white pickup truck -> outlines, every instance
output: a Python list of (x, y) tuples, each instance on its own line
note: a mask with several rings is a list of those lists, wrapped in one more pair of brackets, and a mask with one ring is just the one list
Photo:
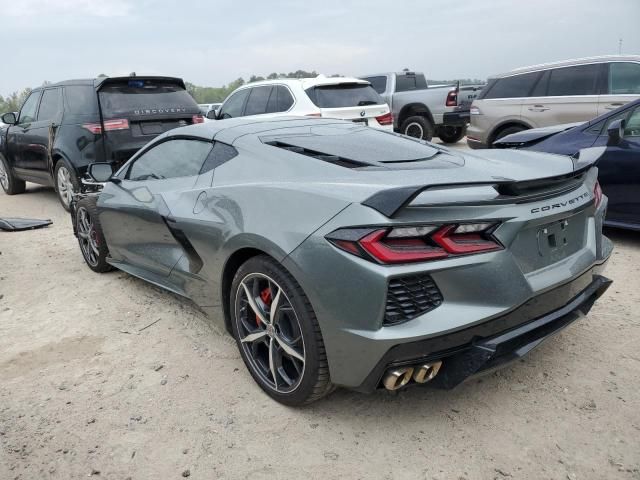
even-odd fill
[(469, 110), (472, 102), (483, 86), (437, 85), (429, 86), (423, 73), (406, 71), (361, 76), (360, 78), (369, 81), (375, 89), (389, 105), (394, 117), (394, 130), (403, 134), (430, 141), (434, 136), (438, 136), (444, 143), (455, 143), (464, 137), (470, 117)]

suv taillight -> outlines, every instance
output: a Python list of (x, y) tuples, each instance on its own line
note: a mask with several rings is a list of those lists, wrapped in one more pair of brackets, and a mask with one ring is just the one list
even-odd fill
[(198, 115), (193, 115), (192, 119), (192, 123), (195, 124), (205, 123), (204, 122), (204, 116), (200, 114), (196, 114)]
[(499, 224), (493, 223), (478, 223), (412, 226), (368, 229), (356, 228), (339, 229), (326, 236), (327, 240), (338, 248), (362, 258), (384, 264), (392, 264), (418, 262), (448, 258), (454, 256), (473, 254), (500, 250), (504, 247), (494, 238), (493, 233)]
[(446, 106), (449, 107), (453, 107), (457, 106), (457, 102), (458, 100), (457, 96), (458, 94), (457, 90), (453, 90), (448, 93), (446, 100)]
[[(103, 122), (104, 127), (105, 131), (111, 131), (124, 130), (129, 129), (129, 121), (126, 119), (111, 119)], [(100, 123), (90, 123), (88, 124), (83, 124), (83, 128), (88, 130), (94, 134), (102, 134), (102, 128)]]
[(385, 114), (380, 116), (375, 117), (377, 121), (380, 125), (389, 125), (393, 124), (393, 113), (389, 112)]
[(603, 193), (600, 185), (598, 180), (596, 180), (596, 182), (594, 186), (594, 197), (596, 210), (598, 208), (601, 203), (603, 195)]

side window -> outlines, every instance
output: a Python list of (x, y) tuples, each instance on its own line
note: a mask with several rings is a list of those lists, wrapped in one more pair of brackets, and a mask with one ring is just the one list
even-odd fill
[(41, 91), (38, 91), (31, 93), (22, 106), (19, 115), (18, 124), (24, 124), (31, 123), (36, 121), (36, 114), (38, 102), (41, 95)]
[(133, 181), (139, 181), (152, 179), (157, 180), (199, 175), (205, 161), (212, 149), (212, 143), (204, 141), (181, 139), (176, 139), (163, 142), (153, 147), (135, 160), (129, 168), (126, 178)]
[(224, 119), (229, 118), (233, 118), (242, 116), (245, 101), (250, 92), (250, 88), (246, 88), (233, 94), (224, 104), (221, 109), (220, 118)]
[(86, 85), (70, 85), (64, 87), (65, 105), (65, 113), (76, 115), (82, 115), (93, 116), (98, 114), (97, 95), (94, 87)]
[(640, 63), (623, 62), (616, 62), (609, 65), (608, 90), (609, 94), (640, 94)]
[(487, 99), (510, 98), (515, 98), (528, 97), (534, 86), (541, 74), (540, 72), (533, 72), (531, 73), (521, 74), (503, 78), (497, 80), (493, 86), (483, 98)]
[(277, 112), (286, 112), (292, 107), (294, 103), (294, 99), (286, 86), (277, 86)]
[(199, 173), (202, 174), (214, 169), (238, 155), (237, 150), (232, 146), (219, 142), (215, 142), (212, 149), (208, 155)]
[(45, 90), (43, 93), (38, 112), (38, 121), (53, 121), (58, 119), (61, 117), (62, 109), (62, 102), (61, 89), (59, 88)]
[(382, 94), (386, 91), (387, 81), (387, 76), (376, 76), (372, 77), (367, 77), (363, 79), (369, 81), (374, 89), (378, 94)]
[(587, 95), (597, 95), (597, 80), (601, 64), (591, 64), (572, 67), (557, 68), (551, 71), (548, 84), (548, 96), (564, 96)]
[(532, 92), (531, 93), (531, 97), (542, 97), (547, 95), (547, 90), (549, 75), (550, 71), (548, 70), (543, 72), (541, 76), (537, 81)]
[(272, 86), (261, 86), (252, 88), (245, 109), (244, 115), (257, 115), (267, 113), (267, 104), (273, 88)]
[(636, 107), (629, 116), (626, 121), (624, 132), (624, 137), (640, 137), (640, 107)]

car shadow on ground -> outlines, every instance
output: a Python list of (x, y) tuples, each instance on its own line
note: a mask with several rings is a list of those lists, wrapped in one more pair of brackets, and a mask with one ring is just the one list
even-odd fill
[(605, 227), (604, 234), (614, 242), (614, 245), (619, 244), (630, 246), (636, 246), (640, 245), (640, 231), (638, 231), (609, 227)]

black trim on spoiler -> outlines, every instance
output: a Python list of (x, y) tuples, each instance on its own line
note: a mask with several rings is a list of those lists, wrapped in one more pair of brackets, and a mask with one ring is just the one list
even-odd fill
[(177, 77), (155, 76), (127, 76), (125, 77), (105, 77), (102, 79), (97, 79), (95, 86), (96, 91), (100, 91), (105, 85), (111, 84), (118, 83), (131, 80), (153, 80), (169, 82), (174, 83), (186, 90), (186, 86), (183, 79)]
[[(481, 204), (486, 205), (512, 203), (523, 203), (547, 199), (577, 189), (582, 183), (582, 175), (596, 163), (591, 162), (587, 164), (582, 163), (573, 172), (563, 175), (543, 178), (527, 181), (503, 180), (479, 182), (468, 182), (400, 187), (383, 190), (374, 194), (362, 202), (362, 205), (370, 207), (390, 218), (394, 216), (397, 212), (406, 207), (422, 193), (431, 189), (456, 188), (487, 186), (493, 187), (499, 195), (493, 199), (470, 203), (466, 202), (453, 203), (457, 205), (476, 205)], [(541, 191), (537, 189), (545, 187), (551, 187)], [(453, 205), (437, 203), (438, 206)], [(574, 182), (566, 182), (574, 178)]]

